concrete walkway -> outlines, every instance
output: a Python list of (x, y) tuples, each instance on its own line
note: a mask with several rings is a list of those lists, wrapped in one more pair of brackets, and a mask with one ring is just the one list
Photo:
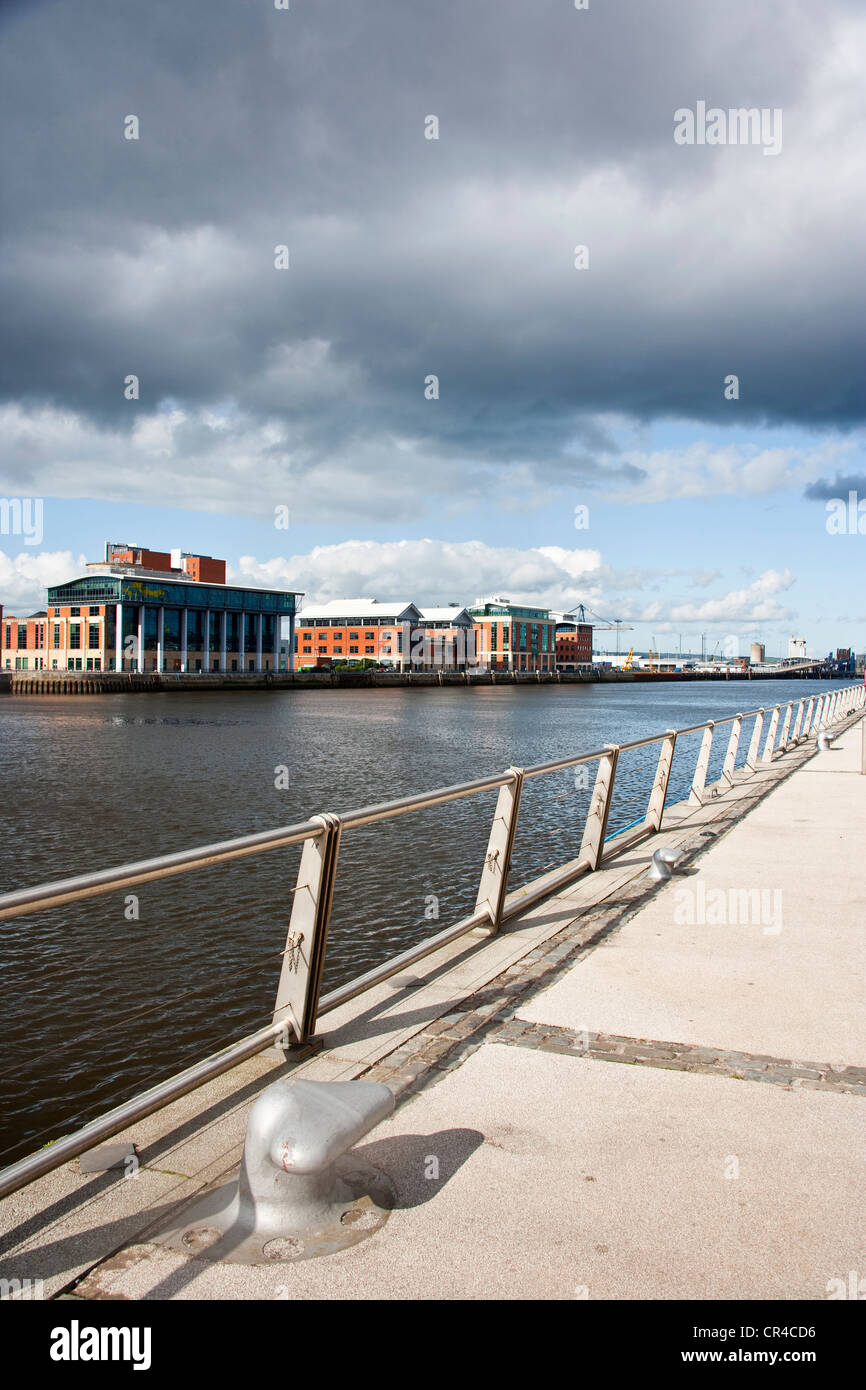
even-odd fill
[(857, 723), (825, 754), (805, 746), (706, 807), (673, 807), (660, 841), (702, 850), (687, 871), (657, 890), (645, 879), (648, 856), (659, 841), (634, 849), (485, 942), (459, 943), (427, 976), (382, 987), (331, 1019), (326, 1052), (297, 1070), (314, 1078), (379, 1077), (409, 1098), (355, 1152), (390, 1175), (399, 1199), (383, 1229), (350, 1249), (321, 1259), (254, 1267), (214, 1264), (169, 1252), (146, 1239), (194, 1190), (231, 1172), (238, 1161), (249, 1102), (280, 1071), (261, 1058), (217, 1092), (193, 1096), (135, 1127), (144, 1167), (135, 1183), (111, 1174), (85, 1180), (72, 1165), (1, 1204), (9, 1241), (0, 1274), (46, 1278), (55, 1293), (83, 1274), (73, 1292), (82, 1298), (281, 1298), (826, 1299), (831, 1280), (866, 1274), (862, 1194), (866, 1177), (866, 781), (859, 773), (860, 727)]

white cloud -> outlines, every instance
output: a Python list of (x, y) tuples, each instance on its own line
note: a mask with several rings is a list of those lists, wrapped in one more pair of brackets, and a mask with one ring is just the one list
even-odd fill
[(250, 555), (241, 557), (239, 568), (232, 577), (245, 583), (303, 590), (307, 602), (365, 596), (429, 603), (455, 601), (464, 604), (495, 594), (532, 604), (560, 609), (597, 597), (598, 586), (593, 576), (601, 567), (600, 552), (593, 550), (567, 550), (556, 547), (526, 548), (490, 546), (480, 541), (454, 542), (424, 539), (381, 542), (355, 540), (315, 548), (308, 554), (260, 562)]
[(832, 468), (841, 469), (858, 453), (854, 440), (827, 440), (814, 449), (776, 447), (761, 449), (754, 445), (734, 444), (718, 447), (701, 439), (682, 449), (665, 449), (648, 452), (625, 450), (624, 461), (644, 471), (645, 477), (602, 493), (611, 500), (623, 503), (649, 503), (680, 498), (693, 499), (729, 495), (747, 498), (794, 490), (799, 491)]
[(46, 588), (66, 581), (84, 568), (86, 561), (82, 554), (76, 559), (72, 551), (30, 553), (24, 551), (12, 557), (0, 550), (0, 601), (3, 605), (5, 616), (26, 616), (45, 607), (46, 599)]
[(787, 569), (781, 573), (774, 570), (766, 571), (747, 587), (731, 591), (717, 598), (709, 599), (702, 603), (655, 603), (645, 608), (639, 615), (641, 620), (650, 622), (664, 618), (664, 624), (659, 623), (660, 629), (669, 623), (740, 622), (763, 622), (784, 620), (793, 616), (792, 611), (776, 601), (775, 595), (787, 591), (795, 582), (795, 576)]

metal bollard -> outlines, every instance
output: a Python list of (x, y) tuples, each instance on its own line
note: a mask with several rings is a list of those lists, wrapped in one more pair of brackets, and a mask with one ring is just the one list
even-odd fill
[(665, 847), (655, 851), (652, 857), (652, 863), (647, 876), (656, 881), (666, 881), (672, 877), (672, 871), (684, 857), (684, 850)]
[(152, 1238), (156, 1243), (210, 1260), (254, 1264), (305, 1259), (343, 1249), (370, 1235), (384, 1224), (396, 1198), (391, 1183), (383, 1173), (347, 1153), (363, 1136), (394, 1111), (393, 1093), (380, 1083), (360, 1081), (322, 1083), (302, 1080), (276, 1082), (258, 1097), (250, 1111), (239, 1178), (210, 1192), (191, 1206), (178, 1222)]

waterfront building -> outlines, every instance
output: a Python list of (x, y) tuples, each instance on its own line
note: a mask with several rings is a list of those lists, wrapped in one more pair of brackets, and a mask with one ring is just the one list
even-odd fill
[(47, 590), (47, 609), (22, 620), (8, 615), (0, 625), (3, 669), (150, 672), (256, 672), (278, 670), (283, 618), (289, 619), (289, 670), (291, 666), (292, 635), (298, 593), (227, 585), (225, 561), (178, 551), (158, 552), (108, 542), (104, 561), (87, 564), (86, 572)]
[(370, 597), (333, 600), (324, 604), (306, 606), (298, 617), (295, 645), (296, 666), (327, 667), (340, 663), (371, 663), (403, 669), (410, 661), (411, 631), (421, 624), (421, 612), (413, 603), (404, 601), (381, 601)]
[(424, 608), (407, 601), (382, 601), (372, 598), (348, 598), (305, 607), (298, 616), (295, 654), (297, 667), (329, 667), (339, 663), (358, 664), (369, 663), (402, 670), (462, 669), (476, 666), (474, 621), (468, 610), (457, 605)]
[(570, 671), (592, 666), (593, 639), (593, 624), (579, 621), (572, 614), (555, 615), (555, 653), (557, 670)]
[(555, 641), (555, 623), (548, 610), (512, 604), (506, 598), (494, 598), (468, 607), (478, 633), (478, 657), (480, 664), (494, 670), (526, 672), (553, 672), (556, 668)]

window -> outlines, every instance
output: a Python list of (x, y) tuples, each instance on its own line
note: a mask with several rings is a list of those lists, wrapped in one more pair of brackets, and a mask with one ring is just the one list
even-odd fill
[(17, 648), (27, 648), (27, 632), (26, 625), (18, 625), (17, 632)]
[(349, 641), (357, 641), (359, 636), (358, 632), (352, 632), (350, 631), (348, 635)]
[(375, 636), (374, 632), (365, 632), (365, 641), (373, 641)]
[(365, 653), (368, 655), (372, 655), (374, 652), (374, 645), (367, 645), (365, 648)]
[(75, 617), (80, 616), (80, 607), (70, 607), (70, 616)]
[(60, 624), (55, 623), (53, 627), (53, 647), (57, 650), (60, 646)]
[(358, 645), (349, 645), (349, 654), (357, 654), (359, 650)]
[(100, 640), (100, 630), (98, 624), (89, 623), (88, 640), (88, 647), (90, 650), (99, 649), (101, 645)]
[(341, 645), (334, 645), (334, 653), (342, 654), (343, 649)]
[(312, 650), (312, 646), (307, 645), (302, 648), (303, 654), (311, 654)]
[(69, 647), (73, 650), (78, 650), (81, 646), (81, 635), (80, 624), (75, 623), (70, 624), (69, 635)]
[(89, 611), (89, 616), (100, 616), (100, 609), (98, 605), (94, 606), (89, 606), (88, 613)]
[(11, 648), (12, 644), (11, 637), (11, 626), (7, 625), (6, 628), (5, 640), (5, 644), (7, 649)]

